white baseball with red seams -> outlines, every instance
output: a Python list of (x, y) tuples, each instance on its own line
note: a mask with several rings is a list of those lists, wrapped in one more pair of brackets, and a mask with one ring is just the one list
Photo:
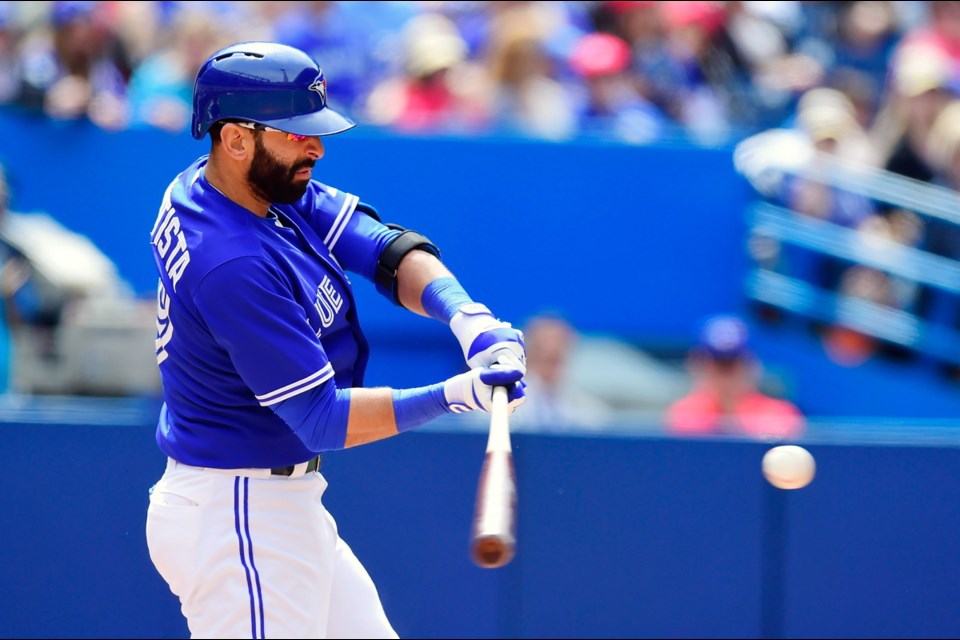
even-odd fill
[(780, 445), (772, 448), (765, 453), (762, 460), (762, 473), (769, 483), (780, 489), (797, 489), (805, 487), (813, 480), (816, 472), (816, 463), (811, 453), (806, 449), (797, 445)]

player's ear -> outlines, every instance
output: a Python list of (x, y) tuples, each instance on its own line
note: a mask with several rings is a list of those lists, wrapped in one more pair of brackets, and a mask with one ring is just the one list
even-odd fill
[(242, 159), (252, 152), (254, 146), (254, 142), (252, 132), (234, 123), (226, 123), (220, 131), (220, 146), (225, 153), (235, 159)]

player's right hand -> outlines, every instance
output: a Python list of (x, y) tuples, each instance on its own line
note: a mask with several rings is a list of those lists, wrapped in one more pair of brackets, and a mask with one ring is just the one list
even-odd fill
[(491, 367), (477, 368), (448, 379), (444, 384), (444, 394), (449, 410), (455, 414), (475, 410), (491, 411), (493, 390), (494, 386), (507, 386), (510, 413), (526, 401), (525, 392), (526, 384), (523, 380), (523, 370), (499, 365), (495, 365)]
[(518, 329), (513, 328), (511, 324), (497, 319), (486, 306), (478, 303), (471, 303), (463, 306), (450, 322), (450, 327), (460, 343), (467, 365), (474, 369), (494, 366), (498, 364), (526, 372), (526, 357), (523, 332)]

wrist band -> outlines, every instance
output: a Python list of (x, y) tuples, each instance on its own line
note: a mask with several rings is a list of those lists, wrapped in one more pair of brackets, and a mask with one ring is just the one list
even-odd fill
[(444, 396), (444, 383), (439, 383), (432, 385), (410, 389), (394, 389), (392, 395), (396, 426), (399, 432), (404, 432), (450, 412)]
[(462, 306), (474, 302), (456, 279), (452, 277), (444, 277), (433, 280), (425, 288), (421, 297), (421, 303), (427, 315), (448, 325), (450, 321)]

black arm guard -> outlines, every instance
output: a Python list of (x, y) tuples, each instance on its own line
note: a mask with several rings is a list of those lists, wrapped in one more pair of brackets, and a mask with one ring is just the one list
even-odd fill
[[(429, 239), (417, 232), (392, 223), (386, 223), (387, 227), (400, 231), (400, 234), (390, 241), (379, 257), (374, 280), (378, 291), (397, 305), (401, 307), (397, 282), (397, 274), (399, 265), (406, 254), (415, 249), (427, 251), (440, 259), (440, 251)], [(358, 202), (357, 209), (380, 221), (379, 215), (371, 206)]]

